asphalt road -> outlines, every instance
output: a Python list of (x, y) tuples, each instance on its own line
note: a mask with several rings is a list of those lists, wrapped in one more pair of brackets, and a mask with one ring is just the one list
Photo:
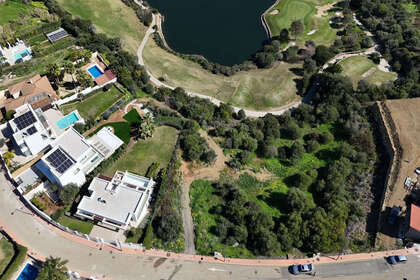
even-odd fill
[(408, 280), (420, 279), (420, 259), (416, 256), (409, 256), (407, 264), (391, 267), (382, 259), (351, 263), (340, 263), (325, 265), (316, 265), (316, 272), (315, 276), (304, 275), (300, 276), (294, 276), (289, 274), (286, 267), (264, 266), (248, 266), (225, 264), (202, 263), (178, 259), (162, 258), (144, 255), (129, 255), (92, 248), (65, 238), (30, 215), (26, 211), (18, 201), (18, 197), (11, 190), (9, 183), (0, 172), (0, 222), (27, 246), (38, 254), (44, 257), (51, 256), (60, 257), (69, 261), (68, 268), (100, 279), (105, 278), (109, 279), (134, 280), (144, 279), (151, 280), (246, 280), (254, 279), (259, 280), (314, 279), (361, 280), (373, 280), (402, 279), (406, 276)]

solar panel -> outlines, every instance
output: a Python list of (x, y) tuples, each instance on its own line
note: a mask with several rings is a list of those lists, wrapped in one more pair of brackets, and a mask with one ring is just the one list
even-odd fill
[(68, 33), (62, 28), (48, 34), (47, 35), (48, 39), (53, 43), (59, 40), (68, 36)]
[(73, 161), (67, 157), (67, 156), (61, 149), (57, 149), (51, 154), (47, 157), (47, 161), (60, 173), (63, 174), (67, 169), (73, 165)]
[(36, 122), (35, 116), (33, 115), (32, 111), (29, 111), (14, 119), (14, 121), (17, 126), (19, 130), (21, 130)]
[(37, 130), (35, 126), (31, 126), (33, 127), (28, 128), (27, 133), (30, 135), (32, 135), (37, 132)]

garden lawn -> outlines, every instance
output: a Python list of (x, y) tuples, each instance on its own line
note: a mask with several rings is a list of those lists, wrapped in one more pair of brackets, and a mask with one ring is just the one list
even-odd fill
[(141, 121), (140, 117), (136, 109), (132, 109), (125, 115), (123, 117), (127, 122), (132, 123), (137, 123)]
[(177, 130), (171, 127), (162, 126), (157, 128), (153, 135), (153, 137), (146, 140), (140, 140), (127, 150), (124, 155), (105, 170), (104, 175), (112, 177), (116, 170), (129, 171), (144, 176), (152, 163), (156, 162), (160, 163), (160, 168), (165, 168), (169, 162), (172, 156), (177, 138), (178, 132)]
[(21, 14), (25, 15), (29, 13), (29, 11), (35, 8), (31, 5), (23, 4), (22, 2), (16, 1), (7, 0), (6, 3), (1, 3), (0, 6), (0, 25), (2, 25), (12, 20), (15, 20), (19, 18)]
[[(343, 71), (341, 75), (347, 76), (351, 79), (353, 83), (353, 87), (356, 88), (359, 81), (364, 79), (369, 82), (374, 84), (379, 85), (385, 82), (391, 81), (396, 79), (397, 74), (393, 72), (388, 73), (382, 71), (377, 68), (377, 65), (372, 62), (368, 57), (364, 56), (354, 56), (345, 59), (338, 63), (342, 66)], [(366, 73), (369, 71), (374, 71), (370, 73)]]
[(84, 19), (91, 20), (93, 24), (97, 27), (98, 31), (104, 33), (110, 37), (117, 37), (121, 38), (124, 48), (135, 56), (138, 47), (146, 32), (146, 27), (141, 23), (132, 9), (125, 5), (122, 1), (118, 0), (58, 0), (60, 5), (74, 16), (79, 16)]
[(64, 226), (67, 227), (72, 230), (75, 230), (81, 233), (86, 234), (90, 234), (94, 224), (91, 222), (83, 221), (78, 219), (65, 216), (63, 216), (59, 219), (59, 223)]
[(164, 77), (167, 84), (176, 87), (182, 87), (188, 91), (199, 93), (214, 97), (224, 102), (240, 107), (260, 110), (270, 108), (278, 108), (299, 101), (301, 98), (297, 94), (296, 84), (294, 80), (300, 78), (291, 71), (292, 68), (300, 68), (301, 64), (278, 63), (273, 67), (269, 69), (260, 69), (248, 71), (242, 71), (230, 77), (219, 75), (215, 75), (204, 69), (197, 63), (184, 59), (169, 53), (161, 48), (151, 39), (147, 43), (143, 53), (143, 57), (148, 70), (156, 77)]
[(92, 120), (96, 118), (105, 111), (113, 104), (122, 97), (121, 93), (117, 88), (113, 86), (109, 91), (105, 92), (98, 90), (94, 95), (90, 96), (81, 102), (74, 102), (68, 105), (61, 106), (64, 113), (67, 114), (75, 109), (77, 109), (80, 114), (83, 118), (92, 119)]
[[(328, 4), (336, 2), (332, 0), (282, 0), (270, 10), (266, 13), (265, 18), (271, 32), (271, 36), (278, 36), (283, 28), (289, 29), (291, 24), (295, 20), (302, 20), (304, 27), (304, 32), (297, 38), (299, 43), (303, 43), (308, 40), (312, 40), (317, 44), (329, 45), (333, 43), (336, 37), (337, 29), (333, 29), (330, 25), (330, 18), (335, 16), (334, 12), (329, 13), (325, 10), (324, 14), (317, 14), (319, 9), (328, 10)], [(312, 30), (317, 30), (312, 34), (308, 35)]]
[(13, 257), (14, 253), (14, 251), (13, 244), (8, 241), (5, 237), (2, 237), (0, 240), (0, 275), (3, 273), (5, 269), (11, 261)]

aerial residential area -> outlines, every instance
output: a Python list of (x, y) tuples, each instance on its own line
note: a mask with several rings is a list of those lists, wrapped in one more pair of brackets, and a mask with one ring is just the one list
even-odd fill
[(36, 280), (239, 279), (314, 279), (355, 280), (420, 279), (420, 91), (420, 2), (416, 0), (193, 0), (0, 0), (0, 280)]

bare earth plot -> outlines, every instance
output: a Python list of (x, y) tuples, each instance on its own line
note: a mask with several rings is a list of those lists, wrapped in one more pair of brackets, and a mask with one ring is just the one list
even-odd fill
[(123, 43), (124, 48), (133, 54), (135, 54), (140, 43), (146, 32), (146, 28), (138, 19), (134, 11), (119, 0), (58, 0), (59, 4), (73, 15), (75, 16), (79, 16), (84, 19), (91, 20), (93, 24), (97, 27), (99, 32), (105, 33), (108, 37), (120, 37)]
[(157, 46), (153, 40), (149, 39), (143, 52), (143, 56), (145, 64), (151, 73), (156, 77), (164, 77), (166, 84), (177, 87), (182, 87), (189, 91), (209, 95), (225, 102), (229, 102), (236, 106), (253, 109), (272, 108), (280, 107), (300, 100), (300, 98), (296, 93), (296, 86), (294, 79), (299, 78), (289, 70), (295, 67), (300, 67), (300, 64), (293, 64), (279, 63), (272, 68), (240, 72), (230, 77), (219, 75), (215, 75), (204, 69), (196, 63), (178, 57), (169, 53)]
[[(387, 212), (394, 206), (398, 206), (405, 210), (406, 206), (405, 198), (410, 192), (405, 188), (404, 184), (407, 177), (411, 177), (415, 183), (419, 179), (414, 171), (420, 164), (420, 147), (419, 143), (420, 135), (420, 98), (410, 99), (388, 100), (381, 104), (382, 116), (388, 128), (388, 135), (391, 131), (391, 138), (396, 149), (400, 146), (401, 154), (398, 158), (398, 153), (395, 154), (394, 164), (393, 170), (387, 183), (388, 189), (384, 202), (382, 224), (381, 232), (387, 234), (381, 236), (382, 244), (387, 248), (391, 248), (395, 245), (396, 241), (395, 237), (398, 230), (398, 226), (391, 226), (386, 222)], [(394, 181), (392, 178), (396, 178)]]

